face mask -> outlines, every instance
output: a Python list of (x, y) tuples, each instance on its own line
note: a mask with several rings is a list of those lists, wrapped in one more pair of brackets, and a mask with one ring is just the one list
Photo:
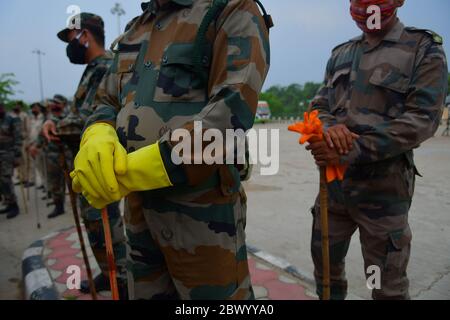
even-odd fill
[(63, 108), (59, 107), (52, 107), (51, 110), (52, 113), (59, 113), (63, 111)]
[(40, 115), (39, 114), (39, 111), (32, 111), (32, 114), (36, 116)]
[(87, 48), (87, 46), (83, 45), (79, 42), (79, 38), (81, 37), (82, 33), (81, 33), (75, 38), (69, 42), (66, 49), (67, 55), (71, 63), (76, 64), (85, 64)]
[[(353, 19), (361, 30), (366, 33), (375, 33), (380, 31), (384, 29), (395, 16), (397, 10), (397, 6), (393, 0), (356, 0), (351, 2), (350, 11), (351, 15)], [(372, 12), (367, 14), (367, 10), (371, 5), (375, 5), (379, 6), (381, 13), (380, 29), (377, 28), (371, 29), (368, 26), (368, 19), (372, 17), (375, 14)]]

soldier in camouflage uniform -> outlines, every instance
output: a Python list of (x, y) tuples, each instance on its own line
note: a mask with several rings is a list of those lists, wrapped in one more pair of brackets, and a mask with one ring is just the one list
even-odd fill
[[(131, 299), (250, 299), (254, 297), (249, 274), (245, 241), (246, 197), (241, 185), (238, 169), (233, 165), (184, 164), (176, 165), (171, 159), (172, 145), (171, 132), (182, 127), (192, 134), (195, 119), (200, 121), (205, 129), (214, 128), (225, 134), (226, 129), (248, 130), (253, 126), (258, 97), (268, 71), (270, 54), (268, 32), (265, 21), (253, 0), (212, 1), (208, 0), (154, 0), (142, 5), (143, 13), (118, 42), (113, 65), (101, 85), (95, 102), (96, 112), (89, 119), (75, 163), (75, 170), (72, 174), (74, 189), (85, 193), (93, 204), (109, 203), (113, 193), (102, 193), (107, 187), (99, 180), (85, 180), (92, 172), (85, 171), (85, 156), (96, 155), (105, 156), (102, 166), (115, 156), (115, 167), (120, 166), (119, 154), (128, 152), (126, 173), (116, 170), (116, 177), (122, 188), (125, 184), (135, 191), (126, 198), (125, 219), (128, 242), (129, 293)], [(149, 183), (163, 179), (164, 183), (134, 189), (124, 181), (134, 175)], [(94, 148), (103, 139), (120, 139), (120, 144), (108, 154)], [(137, 169), (135, 157), (149, 150), (156, 161), (144, 161)], [(106, 130), (111, 133), (107, 136), (96, 135), (96, 130)], [(96, 199), (95, 192), (101, 192), (105, 198)], [(101, 185), (94, 191), (91, 185)]]
[[(410, 253), (412, 235), (408, 222), (408, 215), (414, 191), (415, 177), (418, 173), (413, 160), (413, 150), (435, 133), (440, 121), (447, 89), (447, 65), (442, 46), (442, 38), (430, 31), (406, 27), (396, 17), (396, 9), (404, 4), (402, 0), (377, 1), (383, 11), (382, 29), (374, 31), (366, 27), (364, 14), (372, 1), (351, 0), (351, 15), (365, 33), (335, 48), (327, 66), (324, 84), (311, 104), (313, 109), (318, 111), (330, 141), (314, 143), (308, 147), (312, 152), (318, 165), (348, 164), (344, 180), (329, 185), (329, 220), (331, 275), (331, 299), (345, 299), (347, 291), (347, 282), (345, 276), (345, 259), (353, 233), (359, 229), (365, 267), (378, 266), (381, 272), (381, 288), (372, 290), (373, 299), (409, 299), (409, 284), (406, 272)], [(314, 218), (311, 247), (318, 293), (322, 297), (322, 269), (320, 207), (318, 198), (313, 210)], [(350, 148), (345, 146), (349, 140)]]
[(20, 118), (11, 116), (12, 115), (6, 113), (4, 104), (0, 102), (0, 192), (3, 197), (3, 201), (6, 206), (4, 209), (0, 210), (0, 214), (7, 214), (7, 219), (11, 219), (15, 217), (19, 214), (19, 208), (17, 204), (17, 200), (15, 194), (12, 179), (14, 167), (19, 165), (22, 151), (22, 134)]
[[(51, 219), (61, 215), (65, 213), (65, 187), (64, 172), (62, 168), (61, 155), (61, 145), (59, 140), (52, 140), (48, 141), (43, 135), (39, 135), (34, 144), (35, 148), (44, 150), (44, 155), (46, 158), (46, 163), (48, 190), (52, 198), (55, 208), (47, 217)], [(48, 119), (56, 124), (64, 118), (65, 99), (61, 99), (56, 96), (54, 98), (48, 101), (49, 114)], [(67, 148), (64, 148), (66, 157), (70, 159), (73, 157)]]
[[(48, 121), (43, 132), (52, 140), (51, 134), (57, 133), (59, 138), (70, 148), (73, 154), (77, 152), (80, 136), (86, 120), (93, 112), (92, 103), (99, 84), (112, 63), (112, 54), (104, 49), (105, 34), (103, 20), (99, 16), (89, 13), (81, 13), (75, 20), (79, 19), (81, 29), (73, 28), (67, 28), (58, 33), (58, 39), (68, 43), (67, 53), (71, 62), (77, 64), (88, 64), (79, 83), (69, 114), (55, 125)], [(100, 210), (91, 207), (84, 198), (80, 195), (81, 216), (85, 225), (91, 247), (101, 270), (101, 274), (95, 278), (96, 291), (109, 290), (109, 278), (104, 239), (104, 234)], [(114, 254), (117, 268), (121, 299), (127, 299), (126, 270), (126, 251), (124, 229), (118, 201), (108, 206), (109, 223), (111, 227)], [(86, 293), (90, 291), (88, 281), (81, 281), (81, 291)], [(68, 167), (73, 169), (73, 161), (69, 161)]]

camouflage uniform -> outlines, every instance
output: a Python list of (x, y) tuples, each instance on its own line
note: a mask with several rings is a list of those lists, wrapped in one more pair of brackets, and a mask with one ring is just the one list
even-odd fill
[(193, 120), (201, 121), (204, 129), (215, 128), (224, 133), (226, 128), (249, 130), (253, 125), (258, 97), (268, 71), (270, 55), (268, 33), (263, 19), (253, 0), (239, 0), (225, 1), (226, 6), (217, 17), (206, 23), (205, 35), (199, 31), (200, 24), (212, 15), (207, 15), (213, 0), (166, 0), (143, 3), (143, 13), (118, 42), (114, 63), (97, 92), (96, 111), (87, 125), (100, 121), (106, 121), (116, 125), (119, 138), (126, 149), (131, 152), (159, 141), (166, 169), (174, 186), (166, 189), (131, 194), (126, 200), (125, 217), (128, 245), (129, 290), (131, 299), (252, 299), (253, 295), (249, 274), (245, 241), (246, 197), (240, 183), (238, 170), (233, 166), (183, 165), (177, 166), (171, 162), (170, 132), (178, 128), (192, 129)]
[[(57, 126), (59, 133), (63, 133), (67, 135), (75, 135), (80, 136), (83, 127), (87, 119), (93, 112), (92, 105), (97, 89), (102, 79), (110, 66), (112, 62), (112, 54), (106, 51), (105, 55), (98, 57), (89, 63), (83, 74), (75, 94), (69, 115), (60, 121)], [(90, 206), (84, 198), (80, 195), (80, 200), (81, 216), (85, 225), (91, 247), (101, 270), (104, 275), (108, 277), (108, 265), (106, 257), (103, 226), (102, 222), (101, 211)], [(118, 278), (124, 283), (126, 283), (126, 248), (123, 222), (119, 207), (119, 202), (109, 205), (108, 208), (108, 214), (111, 231), (115, 260), (118, 272)], [(70, 171), (73, 166), (73, 161), (70, 161)]]
[[(350, 165), (342, 182), (329, 185), (330, 200), (329, 205), (331, 277), (331, 291), (333, 299), (344, 299), (347, 292), (347, 282), (345, 278), (344, 261), (353, 233), (359, 229), (365, 268), (374, 265), (381, 268), (381, 289), (374, 289), (372, 293), (373, 299), (409, 299), (409, 284), (406, 272), (410, 252), (411, 232), (408, 222), (408, 215), (414, 191), (415, 177), (418, 173), (413, 161), (413, 150), (436, 133), (441, 117), (447, 88), (447, 66), (441, 38), (430, 31), (404, 27), (400, 21), (395, 26), (378, 45), (372, 46), (361, 36), (335, 48), (328, 63), (324, 85), (312, 103), (312, 108), (320, 111), (320, 117), (326, 127), (343, 123), (352, 131), (360, 135), (354, 144), (354, 149), (347, 155), (342, 157), (342, 162)], [(319, 200), (314, 207), (314, 222), (311, 245), (318, 294), (321, 295), (322, 269), (320, 215)]]
[[(65, 180), (64, 173), (61, 160), (61, 148), (59, 143), (53, 141), (47, 142), (44, 136), (42, 134), (38, 136), (36, 143), (36, 147), (44, 149), (44, 155), (46, 158), (45, 164), (46, 163), (48, 190), (51, 194), (53, 201), (56, 205), (61, 204), (59, 205), (64, 206), (65, 198)], [(58, 117), (52, 114), (48, 118), (56, 123), (62, 120), (62, 116)], [(69, 150), (65, 147), (65, 153), (67, 160), (73, 157)]]
[(20, 118), (11, 116), (10, 114), (5, 114), (0, 120), (0, 191), (6, 206), (17, 203), (17, 201), (14, 190), (14, 186), (12, 180), (14, 169), (14, 162), (21, 157), (22, 143), (22, 134)]

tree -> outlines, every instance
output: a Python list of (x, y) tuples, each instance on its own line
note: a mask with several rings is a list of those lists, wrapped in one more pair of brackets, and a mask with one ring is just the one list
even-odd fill
[(303, 112), (307, 110), (309, 103), (316, 94), (320, 86), (319, 83), (308, 82), (303, 85), (297, 84), (292, 84), (286, 87), (278, 86), (273, 86), (261, 94), (261, 100), (264, 100), (268, 102), (271, 108), (272, 114), (275, 117), (295, 117), (302, 116)]
[(8, 106), (15, 102), (10, 99), (10, 98), (16, 94), (17, 92), (14, 87), (19, 84), (19, 82), (15, 80), (15, 75), (12, 73), (6, 73), (0, 75), (0, 101), (4, 103)]

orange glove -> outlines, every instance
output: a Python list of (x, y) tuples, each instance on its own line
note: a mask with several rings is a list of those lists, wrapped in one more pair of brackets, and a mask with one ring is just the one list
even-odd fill
[[(289, 126), (288, 129), (290, 131), (300, 133), (301, 135), (299, 142), (302, 145), (307, 142), (312, 142), (320, 140), (323, 140), (323, 128), (321, 120), (318, 117), (319, 112), (316, 109), (308, 114), (306, 111), (304, 114), (304, 118), (303, 122), (299, 122)], [(339, 165), (337, 166), (327, 166), (326, 171), (327, 183), (331, 183), (335, 180), (343, 180), (347, 166), (345, 165)]]

